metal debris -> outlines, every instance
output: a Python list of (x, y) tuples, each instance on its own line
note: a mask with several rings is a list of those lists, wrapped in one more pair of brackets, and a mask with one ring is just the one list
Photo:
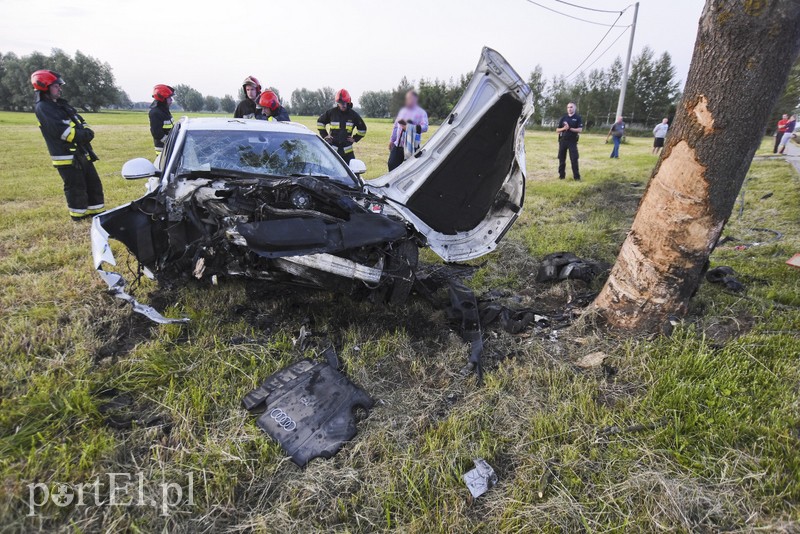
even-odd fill
[(478, 498), (484, 494), (498, 482), (498, 478), (493, 468), (484, 460), (480, 458), (473, 459), (475, 467), (463, 475), (462, 478), (467, 486), (473, 498)]

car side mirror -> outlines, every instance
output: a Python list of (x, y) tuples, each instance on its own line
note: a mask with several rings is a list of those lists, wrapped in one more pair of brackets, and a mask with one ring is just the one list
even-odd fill
[(357, 159), (352, 159), (349, 163), (349, 168), (354, 174), (358, 176), (363, 174), (367, 172), (367, 168), (365, 163), (361, 160)]
[(126, 162), (122, 168), (121, 175), (127, 180), (133, 180), (152, 177), (160, 175), (160, 172), (151, 161), (145, 158), (136, 158)]

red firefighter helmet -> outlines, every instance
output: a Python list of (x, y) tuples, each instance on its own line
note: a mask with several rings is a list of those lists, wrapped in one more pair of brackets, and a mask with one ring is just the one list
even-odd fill
[(258, 105), (264, 109), (268, 109), (273, 112), (280, 108), (281, 105), (277, 95), (272, 91), (267, 90), (261, 94), (258, 100)]
[(246, 96), (246, 87), (249, 85), (256, 87), (257, 93), (261, 93), (262, 88), (260, 83), (258, 79), (253, 76), (247, 76), (244, 80), (242, 86)]
[(170, 86), (162, 84), (158, 84), (154, 86), (152, 96), (156, 101), (160, 102), (164, 102), (170, 97), (175, 96), (175, 90)]
[(46, 70), (38, 70), (31, 74), (31, 82), (35, 90), (42, 91), (47, 91), (51, 85), (56, 84), (64, 85), (66, 83), (57, 72)]
[(351, 104), (352, 100), (349, 92), (345, 89), (340, 89), (336, 94), (335, 98), (335, 102), (338, 103)]

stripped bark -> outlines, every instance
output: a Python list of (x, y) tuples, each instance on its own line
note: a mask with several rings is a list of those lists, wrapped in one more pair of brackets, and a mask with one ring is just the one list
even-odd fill
[(705, 265), (729, 217), (753, 156), (761, 141), (768, 116), (781, 92), (800, 47), (800, 0), (707, 0), (700, 22), (692, 61), (683, 97), (663, 151), (642, 199), (632, 226), (606, 284), (592, 306), (613, 326), (626, 330), (658, 331), (670, 316), (686, 314), (689, 300), (699, 285)]

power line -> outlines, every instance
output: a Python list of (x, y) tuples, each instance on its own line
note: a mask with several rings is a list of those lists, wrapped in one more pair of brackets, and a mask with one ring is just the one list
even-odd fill
[(622, 13), (618, 10), (605, 10), (593, 8), (567, 2), (563, 0), (553, 0), (559, 3), (567, 5), (573, 7), (590, 11), (604, 13)]
[(600, 40), (582, 62), (572, 71), (565, 77), (568, 78), (573, 74), (579, 70), (581, 66), (586, 63), (603, 42), (616, 25), (616, 24), (622, 16), (624, 11), (619, 14), (617, 18), (614, 22), (609, 28)]
[[(614, 28), (619, 26), (615, 26), (616, 22), (611, 25), (574, 16), (551, 8), (547, 6), (541, 4), (533, 0), (525, 0), (528, 2), (542, 8), (547, 10), (572, 19), (596, 25), (601, 26)], [(620, 13), (620, 15), (629, 8), (625, 8), (622, 12), (613, 12), (616, 13)]]
[[(591, 67), (609, 51), (630, 28), (630, 26), (626, 26), (625, 28), (600, 55), (596, 57), (594, 61), (588, 65), (577, 74), (579, 75), (587, 70)], [(569, 81), (569, 79), (566, 80)]]

